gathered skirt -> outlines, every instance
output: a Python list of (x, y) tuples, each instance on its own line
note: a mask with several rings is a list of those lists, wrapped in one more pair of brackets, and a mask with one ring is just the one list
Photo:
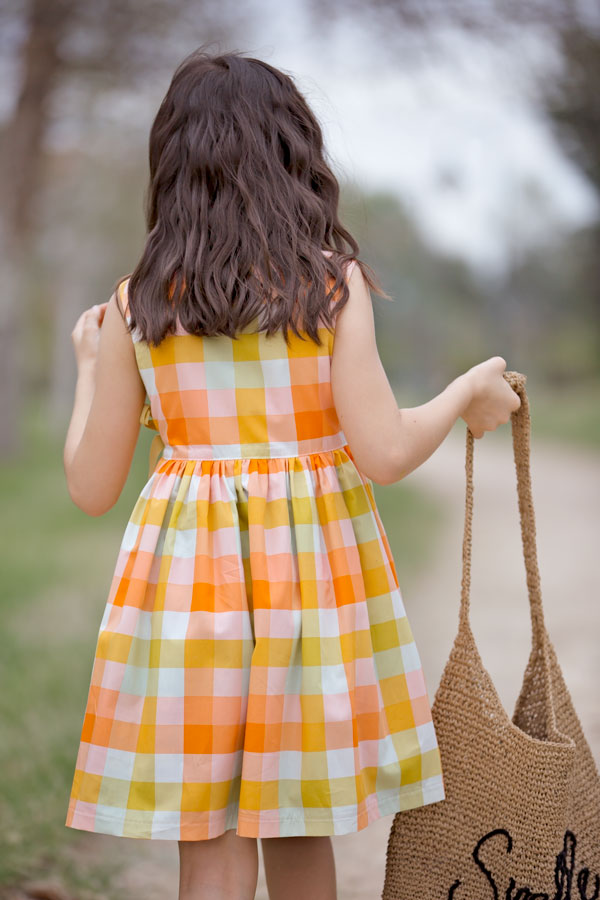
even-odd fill
[(441, 761), (420, 659), (403, 603), (394, 562), (369, 480), (357, 470), (349, 446), (295, 457), (207, 459), (161, 458), (140, 494), (126, 527), (99, 630), (66, 822), (68, 827), (134, 838), (185, 840), (211, 839), (230, 829), (249, 837), (343, 834), (358, 831), (383, 815), (440, 801), (445, 797)]

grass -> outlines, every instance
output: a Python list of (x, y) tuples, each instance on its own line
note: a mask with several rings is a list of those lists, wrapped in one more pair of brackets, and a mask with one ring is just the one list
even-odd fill
[[(0, 887), (40, 877), (57, 879), (84, 900), (110, 896), (110, 883), (121, 863), (88, 853), (90, 835), (64, 826), (98, 631), (123, 530), (146, 476), (150, 433), (142, 429), (127, 484), (116, 506), (102, 517), (88, 517), (73, 504), (67, 491), (62, 462), (63, 440), (50, 437), (42, 404), (30, 407), (25, 417), (25, 452), (17, 462), (0, 469), (0, 484), (6, 528), (2, 545), (2, 627), (0, 631), (0, 677), (5, 688), (0, 695), (2, 738), (0, 743), (3, 801), (0, 807)], [(402, 583), (423, 565), (431, 548), (431, 540), (440, 512), (430, 498), (421, 496), (412, 485), (402, 482), (392, 486), (374, 485), (374, 493), (387, 532)], [(86, 853), (78, 854), (78, 845), (88, 848)]]
[[(71, 839), (64, 823), (83, 711), (90, 680), (94, 646), (122, 529), (143, 478), (147, 442), (140, 439), (130, 478), (118, 503), (104, 518), (89, 518), (72, 503), (67, 491), (62, 462), (63, 442), (53, 441), (46, 432), (42, 410), (31, 408), (26, 417), (25, 452), (19, 461), (0, 470), (0, 483), (6, 527), (2, 547), (2, 628), (0, 632), (0, 677), (5, 688), (0, 697), (2, 728), (0, 763), (3, 775), (3, 802), (0, 809), (0, 884), (60, 873), (75, 887), (77, 879), (66, 857), (59, 861), (60, 851)], [(101, 870), (92, 880), (99, 890), (104, 884)]]

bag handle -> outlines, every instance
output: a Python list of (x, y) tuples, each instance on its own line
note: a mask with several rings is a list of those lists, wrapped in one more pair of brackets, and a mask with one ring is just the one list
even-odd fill
[[(540, 577), (537, 558), (535, 521), (531, 487), (530, 458), (530, 438), (531, 426), (529, 402), (525, 388), (526, 375), (513, 371), (507, 371), (502, 375), (521, 399), (521, 407), (511, 413), (511, 422), (522, 540), (531, 617), (533, 646), (542, 650), (545, 644), (546, 632), (543, 614)], [(459, 630), (466, 629), (472, 634), (469, 619), (473, 500), (473, 458), (474, 436), (467, 426), (466, 441), (466, 504), (463, 546), (463, 566), (459, 623)]]

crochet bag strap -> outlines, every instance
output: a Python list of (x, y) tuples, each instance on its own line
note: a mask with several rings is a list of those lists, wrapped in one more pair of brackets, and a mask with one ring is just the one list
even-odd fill
[[(521, 531), (532, 626), (533, 647), (540, 650), (544, 649), (546, 634), (542, 603), (540, 577), (537, 558), (535, 521), (531, 487), (530, 460), (530, 436), (531, 426), (529, 402), (525, 388), (526, 375), (513, 371), (507, 371), (502, 375), (521, 399), (521, 407), (511, 413), (511, 419), (514, 457), (516, 469)], [(466, 505), (463, 547), (463, 566), (459, 628), (472, 634), (469, 621), (469, 596), (470, 592), (473, 498), (473, 458), (474, 436), (467, 426), (466, 445)]]

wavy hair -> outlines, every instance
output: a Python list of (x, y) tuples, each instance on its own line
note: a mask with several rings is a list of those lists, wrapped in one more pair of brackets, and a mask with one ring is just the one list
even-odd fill
[(149, 140), (149, 183), (145, 197), (147, 236), (141, 257), (129, 279), (130, 332), (137, 327), (142, 338), (156, 346), (179, 326), (187, 333), (208, 336), (223, 334), (233, 337), (258, 317), (258, 329), (270, 335), (282, 329), (289, 344), (289, 328), (300, 338), (302, 330), (320, 346), (319, 320), (333, 332), (335, 315), (347, 302), (349, 291), (344, 275), (345, 265), (355, 258), (369, 286), (380, 296), (391, 299), (381, 288), (370, 266), (358, 259), (359, 245), (338, 219), (339, 184), (325, 160), (322, 129), (290, 76), (261, 60), (242, 56), (240, 51), (210, 56), (202, 47), (188, 55), (178, 66), (152, 125)]

